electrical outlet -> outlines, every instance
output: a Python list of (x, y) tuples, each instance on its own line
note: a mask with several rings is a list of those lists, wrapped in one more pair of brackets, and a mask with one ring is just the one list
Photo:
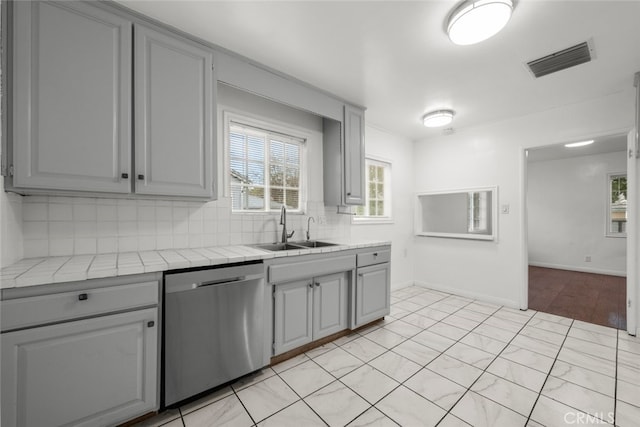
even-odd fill
[(318, 221), (320, 225), (326, 225), (327, 221), (326, 216), (321, 215), (319, 216), (318, 217)]
[(587, 255), (586, 257), (585, 255), (585, 262), (590, 262), (592, 261), (591, 256)]

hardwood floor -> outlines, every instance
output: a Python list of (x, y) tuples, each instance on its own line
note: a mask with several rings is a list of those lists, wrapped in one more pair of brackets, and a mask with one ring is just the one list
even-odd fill
[(626, 329), (626, 278), (622, 277), (529, 266), (529, 285), (528, 292), (530, 309), (572, 318), (596, 324), (622, 329)]

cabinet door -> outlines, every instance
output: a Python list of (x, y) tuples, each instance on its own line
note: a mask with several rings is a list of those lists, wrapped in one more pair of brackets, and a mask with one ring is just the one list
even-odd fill
[(356, 297), (356, 327), (360, 326), (389, 314), (390, 310), (390, 263), (386, 263), (358, 269), (357, 274)]
[(131, 76), (131, 22), (86, 3), (76, 2), (52, 2), (18, 1), (13, 3), (14, 14), (13, 29), (13, 136), (12, 140), (14, 170), (13, 187), (21, 188), (129, 193), (131, 189), (130, 180), (121, 176), (130, 172), (131, 134), (130, 130)]
[(365, 154), (364, 129), (364, 112), (359, 109), (345, 105), (344, 140), (344, 168), (345, 204), (350, 205), (363, 205), (365, 202), (364, 183), (365, 177), (365, 163), (364, 158)]
[(313, 337), (312, 320), (313, 322), (313, 282), (309, 279), (278, 285), (275, 288), (274, 315), (274, 355), (288, 351), (308, 343), (312, 341)]
[(213, 195), (213, 123), (215, 112), (212, 108), (213, 92), (212, 54), (210, 50), (185, 40), (170, 36), (137, 24), (135, 30), (135, 144), (136, 148), (135, 173), (135, 192), (141, 194), (184, 196), (193, 196), (211, 199)]
[(313, 339), (315, 340), (343, 330), (347, 328), (348, 307), (347, 303), (348, 293), (348, 277), (346, 272), (314, 278), (314, 298)]
[(2, 425), (27, 427), (72, 425), (81, 426), (114, 425), (157, 409), (157, 309), (142, 310), (2, 334)]

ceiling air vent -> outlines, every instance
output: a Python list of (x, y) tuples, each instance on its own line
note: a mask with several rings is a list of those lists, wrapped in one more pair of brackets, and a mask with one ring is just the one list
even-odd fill
[(584, 42), (577, 45), (567, 48), (532, 61), (528, 62), (527, 65), (532, 73), (537, 78), (584, 63), (588, 62), (592, 60), (592, 51), (588, 42)]

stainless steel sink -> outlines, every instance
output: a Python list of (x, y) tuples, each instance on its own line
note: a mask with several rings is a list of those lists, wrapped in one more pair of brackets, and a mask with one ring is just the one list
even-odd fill
[(320, 241), (299, 241), (301, 242), (283, 243), (261, 244), (254, 245), (255, 247), (261, 249), (269, 251), (275, 251), (296, 250), (312, 248), (317, 248), (331, 246), (335, 246), (338, 244)]
[(270, 251), (275, 251), (296, 250), (300, 250), (302, 247), (288, 243), (274, 243), (272, 244), (259, 244), (254, 246), (257, 247), (257, 248)]
[(335, 246), (338, 244), (321, 241), (301, 241), (299, 242), (294, 242), (291, 244), (309, 248), (317, 248), (331, 246)]

